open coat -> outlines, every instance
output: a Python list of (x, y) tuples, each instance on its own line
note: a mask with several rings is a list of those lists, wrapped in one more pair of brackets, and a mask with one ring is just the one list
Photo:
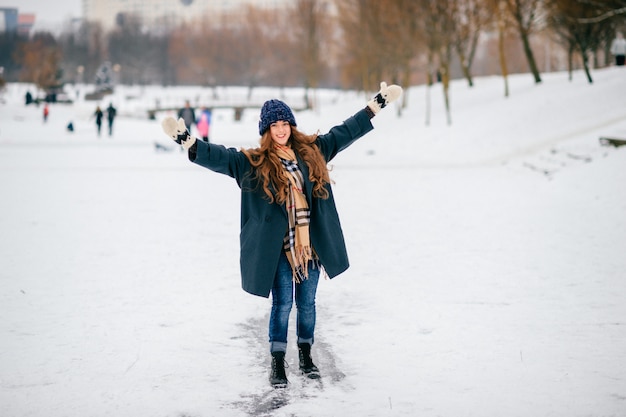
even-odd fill
[[(246, 292), (263, 297), (269, 297), (288, 226), (287, 213), (284, 204), (271, 203), (256, 180), (253, 169), (246, 156), (239, 150), (201, 141), (196, 141), (197, 147), (195, 156), (190, 152), (191, 161), (216, 172), (228, 175), (235, 179), (241, 190), (240, 266), (241, 270), (242, 287)], [(311, 243), (329, 277), (333, 278), (347, 269), (349, 265), (345, 243), (331, 187), (326, 185), (329, 195), (327, 199), (312, 197), (312, 184), (309, 178), (309, 169), (304, 161), (296, 154), (305, 182), (305, 191), (311, 212), (310, 235)], [(361, 110), (341, 124), (332, 128), (327, 134), (319, 135), (316, 143), (327, 162), (373, 128), (368, 114), (365, 110)]]

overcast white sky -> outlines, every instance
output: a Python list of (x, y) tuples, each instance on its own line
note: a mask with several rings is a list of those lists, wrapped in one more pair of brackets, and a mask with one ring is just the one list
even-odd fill
[(82, 0), (14, 0), (0, 0), (0, 8), (8, 7), (17, 8), (19, 13), (36, 13), (35, 29), (44, 28), (51, 29), (56, 26), (60, 25), (70, 17), (82, 17)]

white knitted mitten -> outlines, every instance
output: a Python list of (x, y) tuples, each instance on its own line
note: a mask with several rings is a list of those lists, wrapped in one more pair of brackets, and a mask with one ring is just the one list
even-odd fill
[(376, 96), (370, 100), (369, 100), (367, 104), (374, 114), (377, 114), (381, 109), (385, 107), (390, 103), (394, 101), (401, 96), (403, 89), (399, 86), (394, 84), (387, 86), (386, 82), (381, 82), (380, 86), (380, 90)]
[(184, 149), (188, 149), (196, 142), (196, 138), (190, 134), (186, 127), (185, 123), (183, 118), (179, 118), (177, 122), (173, 117), (166, 117), (162, 122), (162, 127), (165, 133), (177, 143), (182, 145)]

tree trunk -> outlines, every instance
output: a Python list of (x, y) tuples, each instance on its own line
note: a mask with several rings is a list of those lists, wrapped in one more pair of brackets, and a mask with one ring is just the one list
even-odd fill
[(593, 80), (590, 73), (589, 66), (589, 57), (586, 50), (585, 49), (581, 44), (579, 44), (579, 48), (582, 56), (584, 69), (588, 81), (591, 85), (593, 82)]
[(462, 50), (459, 49), (457, 53), (458, 53), (460, 61), (461, 61), (461, 66), (464, 77), (467, 81), (469, 87), (473, 87), (473, 80), (471, 75), (469, 66), (468, 61), (464, 54)]
[(305, 80), (304, 97), (305, 109), (309, 110), (312, 109), (311, 99), (309, 95), (310, 86), (308, 80)]
[(431, 102), (430, 98), (431, 90), (433, 84), (432, 67), (433, 66), (429, 65), (429, 69), (427, 72), (427, 82), (425, 94), (425, 126), (430, 126), (431, 108)]
[(570, 83), (573, 79), (573, 57), (574, 51), (572, 47), (570, 46), (568, 49), (568, 76)]
[(501, 70), (504, 81), (505, 87), (505, 91), (504, 96), (507, 97), (509, 96), (508, 71), (505, 54), (504, 35), (504, 22), (501, 16), (499, 16), (498, 28), (498, 40), (499, 58)]
[(447, 124), (448, 126), (452, 125), (450, 105), (449, 87), (450, 81), (449, 70), (449, 66), (447, 63), (442, 65), (441, 70), (442, 74), (441, 79), (443, 90), (446, 113)]
[(401, 86), (405, 89), (404, 93), (402, 96), (402, 100), (401, 104), (398, 109), (398, 116), (401, 117), (404, 109), (408, 106), (408, 90), (410, 82), (411, 70), (409, 61), (407, 61), (405, 68), (403, 71)]
[(523, 47), (529, 66), (530, 70), (534, 77), (535, 83), (540, 83), (542, 82), (532, 50), (530, 46), (530, 42), (529, 41), (527, 32), (521, 29), (520, 34), (523, 45)]

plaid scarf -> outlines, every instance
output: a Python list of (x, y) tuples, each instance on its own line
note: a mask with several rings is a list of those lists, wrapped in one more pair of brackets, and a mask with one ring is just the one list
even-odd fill
[(284, 239), (284, 244), (283, 249), (286, 254), (292, 268), (294, 282), (298, 283), (308, 278), (308, 262), (314, 258), (314, 254), (310, 242), (309, 230), (310, 218), (310, 212), (303, 188), (304, 181), (302, 172), (298, 166), (294, 151), (290, 147), (277, 145), (276, 144), (275, 148), (287, 175), (290, 185), (286, 205), (288, 217), (288, 229)]

